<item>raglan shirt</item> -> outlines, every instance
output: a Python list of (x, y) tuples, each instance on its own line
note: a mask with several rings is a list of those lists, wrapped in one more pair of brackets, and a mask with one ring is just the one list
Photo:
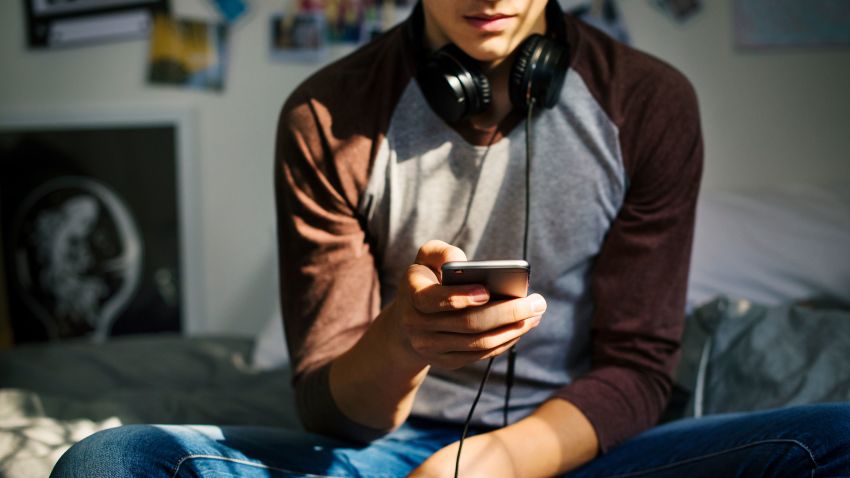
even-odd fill
[[(534, 114), (529, 139), (524, 136), (523, 117), (515, 112), (494, 129), (481, 132), (467, 123), (447, 125), (428, 108), (414, 76), (416, 66), (413, 44), (402, 26), (390, 31), (349, 56), (319, 71), (297, 88), (284, 105), (279, 122), (275, 162), (282, 306), (299, 413), (308, 429), (365, 442), (387, 432), (355, 424), (340, 412), (329, 392), (329, 362), (354, 345), (380, 311), (394, 296), (398, 281), (423, 242), (436, 238), (458, 245), (474, 260), (518, 258), (521, 254), (523, 221), (529, 220), (529, 261), (532, 267), (531, 291), (543, 294), (549, 305), (541, 325), (520, 340), (510, 419), (519, 420), (548, 398), (562, 398), (576, 405), (595, 427), (602, 452), (655, 424), (668, 398), (680, 340), (695, 207), (702, 165), (702, 145), (696, 97), (687, 79), (665, 63), (618, 43), (593, 28), (565, 16), (571, 62), (558, 106)], [(453, 371), (432, 369), (418, 391), (412, 414), (462, 423), (483, 372), (482, 362)], [(500, 425), (506, 364), (498, 360), (473, 422), (493, 426)], [(531, 216), (524, 218), (525, 139), (532, 143)]]

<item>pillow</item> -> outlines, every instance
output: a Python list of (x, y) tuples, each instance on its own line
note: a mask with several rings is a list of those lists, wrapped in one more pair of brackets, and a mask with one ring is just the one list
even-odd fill
[(705, 192), (698, 203), (696, 226), (687, 302), (689, 310), (718, 296), (741, 298), (769, 305), (774, 305), (815, 297), (824, 297), (850, 303), (850, 186), (821, 187), (796, 185), (779, 189), (745, 192)]
[(278, 310), (268, 320), (256, 337), (252, 357), (252, 364), (255, 369), (260, 370), (268, 370), (288, 366), (289, 362), (288, 349), (285, 340), (282, 317)]

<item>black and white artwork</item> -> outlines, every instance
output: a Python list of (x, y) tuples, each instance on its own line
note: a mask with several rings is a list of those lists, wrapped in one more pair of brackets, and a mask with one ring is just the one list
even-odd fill
[(175, 331), (181, 330), (180, 230), (178, 192), (177, 135), (173, 124), (32, 129), (0, 128), (0, 218), (9, 316), (15, 343), (86, 337), (98, 340), (130, 333)]

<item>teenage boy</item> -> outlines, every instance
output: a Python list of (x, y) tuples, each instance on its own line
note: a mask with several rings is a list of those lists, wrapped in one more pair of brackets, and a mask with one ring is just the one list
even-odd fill
[[(686, 281), (702, 158), (702, 145), (696, 99), (689, 82), (672, 68), (560, 13), (554, 0), (422, 0), (406, 23), (308, 79), (286, 101), (279, 122), (276, 169), (281, 267), (281, 295), (299, 412), (309, 434), (258, 428), (125, 427), (101, 433), (77, 445), (61, 461), (54, 475), (118, 476), (129, 471), (147, 476), (221, 472), (242, 476), (448, 476), (454, 471), (461, 430), (489, 358), (498, 356), (464, 442), (460, 470), (463, 476), (756, 476), (848, 476), (849, 407), (833, 405), (683, 421), (652, 429), (668, 399), (682, 327)], [(481, 286), (441, 286), (440, 266), (449, 261), (522, 258), (525, 251), (532, 268), (530, 296), (512, 300), (493, 300)], [(505, 352), (515, 345), (516, 357), (511, 373)], [(504, 398), (511, 375), (513, 384), (510, 400)]]

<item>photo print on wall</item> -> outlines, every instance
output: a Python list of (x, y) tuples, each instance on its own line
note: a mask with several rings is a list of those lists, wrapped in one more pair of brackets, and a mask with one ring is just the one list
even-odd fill
[(326, 58), (329, 46), (340, 45), (358, 45), (366, 43), (406, 18), (412, 11), (414, 0), (295, 0), (286, 4), (289, 8), (280, 13), (273, 14), (270, 19), (270, 42), (271, 58), (280, 61), (320, 61)]
[(175, 85), (196, 89), (219, 91), (224, 90), (227, 59), (226, 48), (228, 28), (224, 23), (209, 23), (201, 21), (175, 18), (163, 15), (156, 15), (151, 31), (148, 70), (149, 83)]

